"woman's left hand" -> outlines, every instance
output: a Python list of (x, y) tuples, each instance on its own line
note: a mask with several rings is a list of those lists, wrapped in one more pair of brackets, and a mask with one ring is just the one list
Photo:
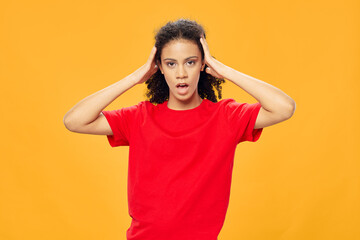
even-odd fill
[(225, 78), (224, 76), (225, 70), (227, 66), (223, 64), (211, 56), (208, 45), (205, 38), (202, 36), (200, 39), (204, 52), (205, 56), (204, 55), (205, 63), (208, 67), (206, 67), (205, 72), (217, 78)]

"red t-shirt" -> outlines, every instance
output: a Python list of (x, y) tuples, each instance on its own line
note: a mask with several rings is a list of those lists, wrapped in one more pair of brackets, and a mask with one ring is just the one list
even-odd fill
[(126, 234), (128, 240), (216, 240), (224, 222), (229, 201), (234, 155), (237, 144), (243, 141), (256, 142), (259, 138), (263, 129), (254, 129), (255, 122), (261, 106), (259, 102), (253, 104), (239, 103), (232, 98), (221, 100), (215, 103), (205, 98), (200, 105), (192, 109), (184, 110), (174, 110), (167, 107), (167, 101), (161, 104), (154, 105), (148, 101), (144, 101), (132, 106), (110, 111), (102, 111), (114, 134), (106, 136), (111, 147), (124, 146), (129, 146), (128, 191), (128, 198), (129, 214), (133, 220)]

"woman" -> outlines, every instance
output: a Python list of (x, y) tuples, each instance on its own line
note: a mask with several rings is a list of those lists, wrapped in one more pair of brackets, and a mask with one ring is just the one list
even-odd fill
[[(146, 63), (134, 72), (123, 79), (87, 97), (74, 106), (64, 117), (64, 124), (71, 132), (107, 135), (110, 146), (130, 146), (129, 151), (128, 194), (129, 214), (132, 218), (131, 225), (126, 233), (127, 239), (188, 240), (216, 240), (223, 225), (229, 201), (232, 170), (235, 150), (238, 143), (245, 141), (257, 142), (262, 132), (263, 128), (290, 119), (295, 109), (295, 102), (278, 88), (239, 72), (223, 64), (211, 56), (203, 28), (193, 20), (180, 19), (174, 22), (169, 22), (159, 30), (155, 38), (156, 42)], [(131, 87), (146, 82), (149, 100), (140, 102), (136, 105), (110, 111), (102, 110)], [(239, 103), (232, 98), (217, 101), (213, 88), (217, 89), (221, 98), (221, 84), (225, 78), (243, 89), (259, 101), (253, 104)]]

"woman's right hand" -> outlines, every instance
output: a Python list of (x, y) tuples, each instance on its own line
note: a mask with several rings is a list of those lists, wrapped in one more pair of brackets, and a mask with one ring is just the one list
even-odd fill
[(157, 50), (155, 46), (153, 46), (149, 57), (147, 62), (142, 66), (138, 69), (138, 77), (139, 81), (135, 84), (140, 84), (146, 81), (154, 74), (159, 70), (159, 67), (157, 65), (155, 61), (155, 55)]

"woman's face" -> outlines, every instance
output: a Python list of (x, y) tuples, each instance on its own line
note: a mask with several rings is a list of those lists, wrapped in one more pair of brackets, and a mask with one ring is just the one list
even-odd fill
[[(205, 63), (201, 61), (201, 54), (200, 50), (197, 45), (193, 42), (188, 40), (180, 39), (182, 40), (174, 40), (165, 45), (166, 46), (162, 49), (161, 58), (161, 64), (159, 67), (169, 87), (169, 94), (170, 94), (169, 98), (176, 98), (182, 100), (188, 99), (198, 93), (198, 83), (200, 75), (200, 71), (203, 71)], [(186, 84), (186, 87), (178, 87), (178, 84), (182, 84), (182, 83)]]

